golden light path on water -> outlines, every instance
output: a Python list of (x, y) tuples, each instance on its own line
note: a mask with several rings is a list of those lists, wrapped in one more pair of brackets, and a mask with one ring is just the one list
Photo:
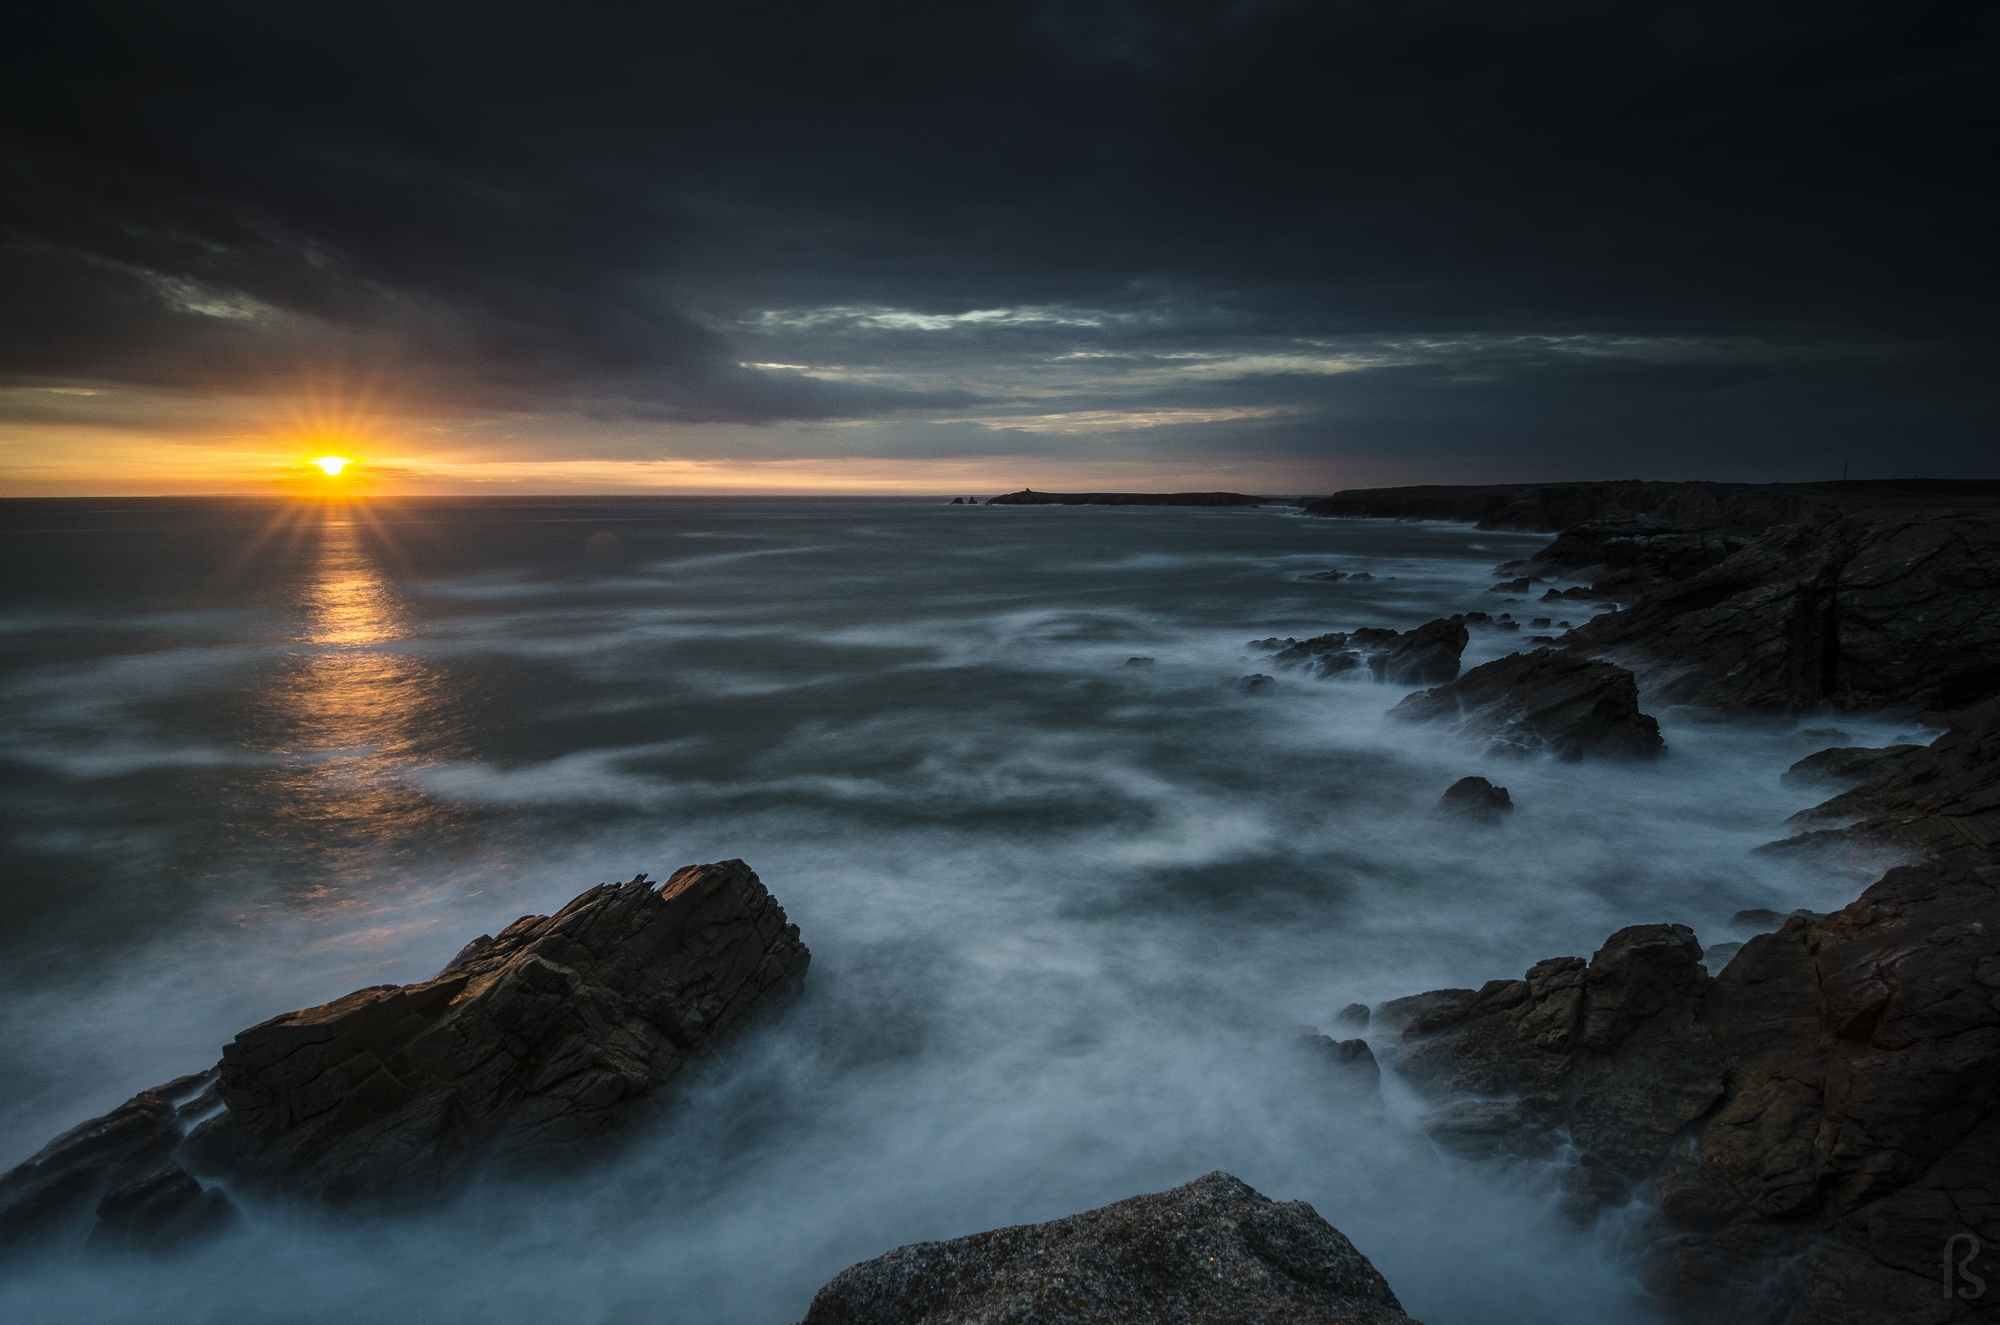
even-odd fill
[(304, 536), (317, 544), (294, 601), (296, 631), (287, 658), (259, 699), (280, 763), (278, 807), (269, 829), (293, 847), (342, 860), (340, 872), (317, 873), (324, 881), (293, 893), (293, 899), (352, 904), (380, 871), (407, 857), (427, 832), (440, 827), (447, 811), (407, 781), (419, 733), (437, 720), (440, 671), (413, 649), (409, 612), (379, 563), (394, 554), (383, 528), (361, 504), (331, 504), (303, 512)]

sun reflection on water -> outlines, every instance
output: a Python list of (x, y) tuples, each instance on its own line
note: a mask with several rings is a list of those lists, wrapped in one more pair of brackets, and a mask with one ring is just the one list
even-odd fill
[(292, 894), (295, 900), (350, 902), (358, 900), (356, 886), (375, 878), (378, 870), (425, 850), (450, 812), (413, 785), (407, 774), (424, 758), (420, 746), (440, 727), (441, 670), (415, 647), (409, 609), (380, 565), (389, 551), (372, 523), (331, 508), (319, 517), (315, 547), (302, 550), (310, 560), (295, 597), (297, 629), (290, 657), (264, 697), (276, 753), (283, 756), (271, 829), (287, 853), (336, 858), (337, 869), (312, 873), (324, 882)]

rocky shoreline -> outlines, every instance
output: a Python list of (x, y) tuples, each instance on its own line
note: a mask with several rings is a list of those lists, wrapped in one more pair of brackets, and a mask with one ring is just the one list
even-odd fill
[[(1472, 631), (1521, 626), (1472, 610), (1404, 631), (1373, 629), (1252, 642), (1278, 670), (1420, 687), (1391, 708), (1398, 721), (1449, 725), (1496, 757), (1655, 759), (1664, 745), (1642, 696), (1683, 716), (1785, 721), (1863, 710), (1904, 714), (1946, 734), (1875, 750), (1831, 742), (1785, 776), (1839, 790), (1768, 848), (1837, 863), (1889, 847), (1908, 856), (1833, 915), (1743, 915), (1755, 936), (1709, 949), (1684, 925), (1637, 922), (1589, 956), (1554, 956), (1479, 989), (1435, 989), (1339, 1014), (1371, 1038), (1302, 1037), (1329, 1066), (1328, 1109), (1377, 1100), (1380, 1062), (1426, 1103), (1421, 1126), (1446, 1151), (1561, 1165), (1568, 1212), (1580, 1222), (1618, 1219), (1651, 1291), (1689, 1320), (1802, 1325), (2000, 1320), (2000, 1156), (2000, 508), (1978, 484), (1961, 505), (1903, 485), (1871, 508), (1848, 486), (1602, 484), (1342, 493), (1306, 508), (1315, 515), (1477, 520), (1504, 529), (1582, 512), (1533, 557), (1495, 568), (1503, 601), (1619, 608), (1469, 671), (1460, 662)], [(530, 916), (472, 942), (428, 982), (368, 988), (243, 1030), (213, 1067), (153, 1088), (64, 1134), (0, 1179), (0, 1253), (68, 1246), (159, 1255), (221, 1232), (241, 1216), (230, 1192), (365, 1208), (440, 1200), (483, 1169), (548, 1169), (601, 1153), (753, 1024), (796, 997), (811, 959), (795, 925), (741, 860), (589, 889), (552, 916)], [(805, 1325), (1026, 1319), (1085, 1322), (1407, 1321), (1394, 1293), (1359, 1252), (1303, 1202), (1275, 1203), (1220, 1172), (1179, 1188), (1043, 1224), (900, 1248), (841, 1272), (813, 1300)], [(1442, 796), (1437, 811), (1494, 830), (1513, 806), (1505, 787), (1467, 776)], [(1237, 494), (1013, 494), (1040, 503), (1256, 504)]]
[[(1451, 490), (1424, 507), (1410, 490), (1343, 494), (1314, 513), (1457, 519), (1476, 508), (1487, 527), (1527, 527), (1570, 502), (1588, 515), (1529, 560), (1495, 568), (1511, 592), (1621, 606), (1534, 653), (1499, 659), (1397, 706), (1400, 716), (1452, 720), (1507, 752), (1510, 727), (1544, 728), (1551, 667), (1621, 674), (1612, 725), (1637, 712), (1632, 682), (1691, 716), (1797, 718), (1856, 710), (1899, 713), (1948, 730), (1928, 746), (1832, 747), (1795, 765), (1791, 775), (1851, 788), (1797, 817), (1800, 833), (1772, 849), (1835, 852), (1867, 845), (1901, 847), (1919, 862), (1892, 869), (1834, 915), (1786, 917), (1709, 970), (1698, 937), (1681, 925), (1637, 924), (1615, 933), (1593, 957), (1550, 957), (1516, 979), (1395, 999), (1373, 1012), (1383, 1059), (1430, 1104), (1423, 1125), (1441, 1145), (1469, 1156), (1535, 1155), (1564, 1163), (1572, 1213), (1586, 1222), (1618, 1209), (1633, 1218), (1647, 1286), (1689, 1319), (1821, 1325), (2000, 1319), (2000, 1293), (1988, 1293), (2000, 1228), (2000, 528), (1986, 491), (1899, 494), (1890, 509), (1733, 485), (1566, 485), (1560, 489)], [(1642, 741), (1603, 752), (1645, 753)]]

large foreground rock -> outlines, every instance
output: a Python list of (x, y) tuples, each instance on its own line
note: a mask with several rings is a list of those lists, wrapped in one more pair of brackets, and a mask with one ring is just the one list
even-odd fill
[(332, 1201), (429, 1193), (453, 1186), (481, 1162), (510, 1167), (553, 1163), (628, 1123), (687, 1067), (798, 990), (810, 957), (796, 929), (743, 861), (685, 867), (657, 887), (644, 878), (590, 889), (551, 917), (523, 917), (494, 937), (474, 940), (436, 979), (417, 985), (374, 987), (246, 1029), (223, 1050), (219, 1085), (225, 1111), (196, 1130), (187, 1148), (202, 1171)]
[(1517, 653), (1469, 670), (1454, 683), (1409, 695), (1390, 712), (1392, 717), (1413, 721), (1450, 721), (1465, 735), (1488, 741), (1490, 753), (1527, 754), (1546, 751), (1568, 760), (1592, 756), (1651, 759), (1664, 747), (1657, 722), (1640, 710), (1636, 683), (1631, 671), (1611, 663), (1545, 647), (1529, 653)]
[(1301, 1325), (1403, 1325), (1408, 1319), (1390, 1288), (1368, 1260), (1303, 1201), (1275, 1203), (1228, 1174), (1217, 1172), (1165, 1193), (1139, 1196), (1068, 1218), (898, 1249), (843, 1271), (817, 1293), (802, 1325), (985, 1325), (1016, 1321), (1066, 1325), (1264, 1325), (1269, 1321)]
[[(1480, 990), (1439, 990), (1386, 1004), (1376, 1021), (1402, 1031), (1387, 1060), (1433, 1105), (1426, 1124), (1441, 1142), (1466, 1154), (1575, 1153), (1568, 1181), (1578, 1215), (1637, 1200), (1645, 1205), (1645, 1270), (1652, 1287), (1696, 1318), (1795, 1325), (1903, 1325), (2000, 1316), (2000, 1030), (2000, 711), (1990, 703), (1955, 719), (1952, 732), (1879, 781), (1828, 804), (1865, 817), (1842, 837), (1895, 844), (1925, 855), (1925, 863), (1892, 869), (1849, 906), (1822, 918), (1799, 913), (1749, 942), (1712, 977), (1694, 935), (1681, 925), (1640, 925), (1619, 932), (1589, 961), (1557, 957)], [(1944, 1293), (1944, 1256), (1968, 1256), (1971, 1271), (1993, 1288), (1970, 1300)]]
[(467, 945), (439, 976), (421, 984), (377, 986), (251, 1027), (225, 1047), (219, 1068), (141, 1093), (111, 1113), (70, 1130), (0, 1180), (0, 1248), (67, 1236), (118, 1247), (161, 1251), (226, 1222), (231, 1209), (224, 1194), (193, 1176), (332, 1202), (419, 1199), (449, 1190), (482, 1166), (546, 1166), (574, 1160), (666, 1098), (682, 1074), (797, 993), (811, 957), (782, 909), (743, 861), (681, 868), (662, 885), (644, 879), (589, 889), (553, 916), (529, 916)]

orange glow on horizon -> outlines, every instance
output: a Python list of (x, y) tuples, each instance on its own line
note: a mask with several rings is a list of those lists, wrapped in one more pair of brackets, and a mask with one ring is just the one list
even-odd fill
[(329, 455), (315, 458), (310, 463), (317, 466), (329, 477), (338, 477), (346, 467), (354, 462), (345, 457)]

